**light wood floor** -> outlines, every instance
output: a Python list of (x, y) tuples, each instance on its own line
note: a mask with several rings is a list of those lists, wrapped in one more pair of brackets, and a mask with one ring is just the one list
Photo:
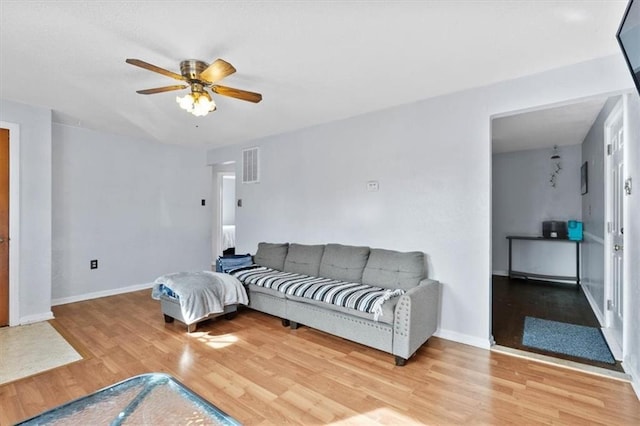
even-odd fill
[(316, 424), (503, 424), (507, 423), (528, 424), (544, 423), (567, 424), (640, 424), (640, 404), (628, 383), (530, 361), (432, 337), (404, 367), (394, 367), (393, 356), (304, 327), (294, 331), (281, 326), (280, 319), (245, 309), (232, 321), (217, 319), (204, 324), (190, 336), (181, 323), (164, 324), (158, 301), (150, 299), (150, 290), (133, 293), (54, 307), (54, 324), (84, 356), (84, 360), (15, 382), (0, 386), (0, 424), (7, 425), (132, 376), (149, 372), (164, 372), (170, 374), (244, 424), (274, 424), (293, 423)]

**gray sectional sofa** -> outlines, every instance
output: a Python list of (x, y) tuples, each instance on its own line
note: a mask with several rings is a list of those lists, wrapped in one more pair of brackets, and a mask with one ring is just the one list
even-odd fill
[(402, 366), (437, 329), (440, 285), (437, 281), (427, 279), (424, 254), (420, 252), (400, 252), (366, 247), (348, 246), (338, 244), (316, 245), (260, 243), (254, 258), (254, 266), (230, 272), (246, 285), (249, 296), (249, 307), (282, 318), (283, 325), (295, 328), (301, 324), (393, 354), (397, 365)]

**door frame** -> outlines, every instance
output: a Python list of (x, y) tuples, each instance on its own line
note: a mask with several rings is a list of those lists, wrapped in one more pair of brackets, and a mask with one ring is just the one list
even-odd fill
[[(617, 342), (613, 335), (615, 333), (609, 331), (613, 321), (612, 317), (613, 313), (608, 309), (608, 301), (613, 297), (612, 268), (610, 252), (613, 243), (611, 234), (609, 230), (609, 224), (611, 220), (613, 198), (611, 190), (611, 156), (607, 154), (608, 146), (611, 142), (610, 131), (612, 123), (620, 119), (622, 123), (624, 142), (623, 153), (623, 174), (626, 174), (626, 169), (628, 142), (626, 138), (628, 134), (628, 121), (626, 115), (626, 95), (622, 95), (607, 117), (604, 124), (604, 242), (604, 296), (603, 305), (604, 315), (603, 334), (616, 359), (620, 360), (624, 358), (627, 339), (628, 320), (626, 320), (628, 311), (627, 300), (628, 293), (627, 278), (629, 261), (623, 248), (622, 254), (623, 276), (621, 286), (622, 308), (623, 312), (622, 325), (622, 342)], [(622, 202), (623, 221), (622, 225), (623, 229), (629, 229), (628, 203), (623, 195)]]
[(20, 321), (19, 308), (19, 270), (20, 238), (19, 239), (20, 204), (20, 127), (18, 123), (0, 121), (0, 128), (9, 129), (10, 169), (10, 186), (9, 195), (10, 199), (9, 214), (9, 308), (9, 325), (14, 326), (19, 325)]

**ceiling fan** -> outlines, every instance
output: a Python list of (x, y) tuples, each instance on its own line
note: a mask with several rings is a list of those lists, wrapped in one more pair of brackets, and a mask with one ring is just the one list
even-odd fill
[(190, 88), (191, 92), (183, 97), (175, 97), (180, 107), (197, 116), (204, 116), (216, 109), (215, 103), (206, 89), (209, 88), (213, 93), (255, 103), (261, 102), (262, 98), (261, 94), (220, 85), (215, 83), (236, 72), (235, 68), (229, 63), (221, 59), (217, 59), (210, 64), (197, 60), (185, 60), (180, 63), (180, 75), (138, 59), (125, 59), (128, 63), (187, 83), (142, 90), (138, 90), (137, 93), (147, 95)]

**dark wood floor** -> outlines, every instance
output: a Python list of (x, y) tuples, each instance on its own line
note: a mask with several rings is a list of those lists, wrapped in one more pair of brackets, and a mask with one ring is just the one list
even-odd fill
[(582, 289), (576, 290), (575, 285), (509, 278), (500, 276), (493, 276), (492, 308), (493, 312), (492, 327), (493, 336), (497, 344), (508, 347), (555, 357), (622, 372), (623, 370), (619, 362), (614, 365), (531, 348), (522, 345), (522, 340), (525, 316), (528, 316), (568, 323), (599, 328), (600, 324), (594, 314)]

